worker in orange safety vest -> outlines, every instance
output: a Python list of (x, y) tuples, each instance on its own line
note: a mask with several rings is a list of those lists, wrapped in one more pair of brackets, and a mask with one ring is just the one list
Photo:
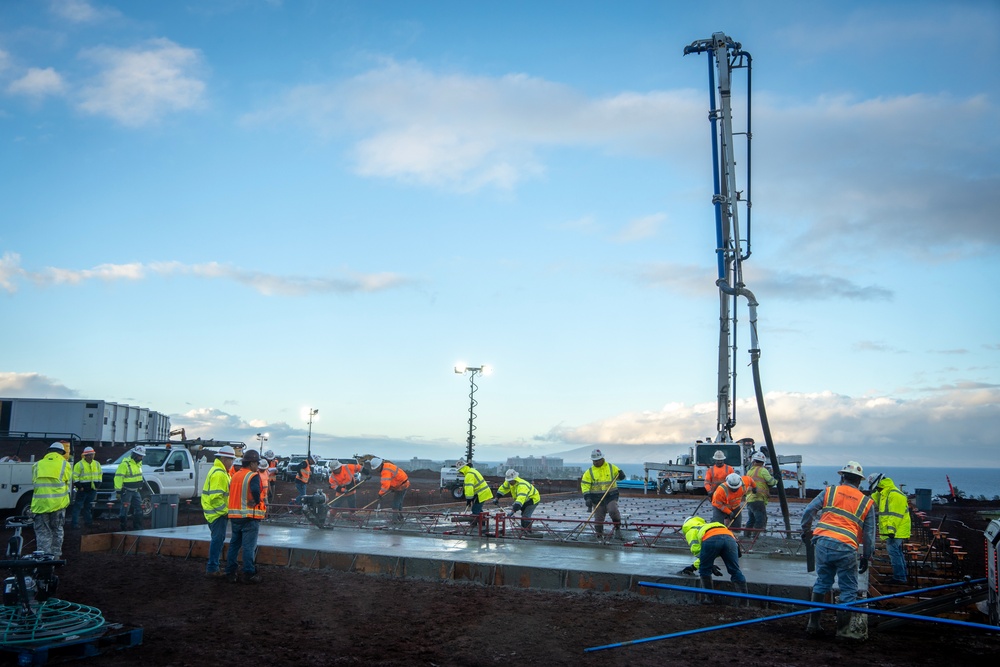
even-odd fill
[(373, 457), (367, 462), (372, 475), (379, 474), (381, 483), (378, 495), (379, 500), (376, 509), (381, 509), (383, 499), (391, 493), (391, 506), (395, 512), (391, 520), (398, 523), (403, 521), (402, 507), (406, 492), (410, 485), (407, 474), (395, 464), (377, 457)]
[(266, 516), (266, 503), (262, 492), (261, 477), (259, 473), (260, 454), (255, 450), (249, 450), (244, 453), (241, 468), (232, 478), (229, 492), (228, 513), (232, 534), (230, 541), (226, 574), (230, 581), (234, 583), (239, 581), (237, 573), (239, 553), (243, 551), (243, 582), (248, 583), (259, 583), (261, 579), (254, 562), (260, 523)]
[(357, 504), (356, 489), (362, 480), (362, 465), (355, 463), (344, 464), (338, 460), (334, 460), (331, 464), (331, 473), (329, 477), (330, 487), (336, 495), (330, 505), (334, 507), (342, 507), (356, 510)]
[(731, 528), (740, 528), (742, 524), (742, 507), (746, 493), (754, 491), (756, 486), (752, 479), (746, 476), (741, 476), (736, 473), (732, 473), (726, 477), (725, 482), (716, 489), (712, 496), (713, 516), (711, 521), (722, 523)]
[(726, 454), (721, 450), (717, 450), (713, 456), (714, 465), (710, 467), (706, 470), (704, 487), (708, 495), (712, 496), (717, 488), (724, 482), (727, 476), (735, 472), (734, 468), (726, 463)]

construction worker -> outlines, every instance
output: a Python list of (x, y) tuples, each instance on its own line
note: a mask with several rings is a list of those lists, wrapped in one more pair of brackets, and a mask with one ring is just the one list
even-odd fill
[(239, 552), (243, 551), (243, 583), (257, 584), (262, 580), (256, 571), (255, 556), (260, 523), (266, 516), (266, 506), (259, 473), (260, 455), (256, 450), (247, 450), (243, 456), (241, 469), (231, 478), (228, 497), (228, 517), (232, 530), (226, 570), (226, 577), (235, 584), (240, 580), (237, 573)]
[(294, 503), (301, 504), (302, 498), (308, 494), (308, 485), (311, 475), (311, 470), (312, 456), (307, 456), (299, 465), (296, 472), (295, 481), (297, 496)]
[(584, 473), (581, 479), (581, 488), (588, 511), (592, 511), (592, 516), (595, 522), (595, 531), (598, 536), (603, 536), (603, 523), (606, 515), (610, 515), (614, 526), (614, 539), (624, 540), (621, 531), (621, 518), (618, 508), (619, 491), (617, 485), (617, 480), (623, 480), (627, 477), (624, 472), (616, 466), (605, 461), (604, 455), (600, 449), (594, 449), (591, 453), (592, 466)]
[(272, 504), (275, 492), (278, 471), (277, 468), (277, 459), (273, 451), (269, 449), (262, 454), (262, 461), (260, 471), (263, 477), (265, 475), (264, 464), (264, 460), (267, 461), (266, 471), (267, 483), (267, 489), (266, 500), (269, 507)]
[(143, 514), (141, 494), (141, 490), (145, 482), (142, 470), (142, 460), (145, 454), (145, 447), (141, 445), (136, 445), (129, 454), (123, 458), (116, 471), (114, 479), (115, 490), (120, 506), (119, 518), (120, 522), (120, 530), (126, 530), (128, 516), (131, 509), (133, 530), (143, 530)]
[(726, 477), (724, 484), (718, 486), (712, 496), (713, 515), (712, 522), (720, 522), (731, 528), (740, 528), (742, 524), (742, 512), (745, 496), (756, 489), (754, 482), (747, 476), (741, 476), (734, 472)]
[(907, 496), (898, 489), (892, 479), (880, 474), (875, 474), (868, 477), (869, 487), (877, 512), (878, 535), (885, 541), (893, 572), (890, 583), (908, 584), (907, 566), (903, 550), (903, 543), (911, 536), (911, 520)]
[(32, 471), (33, 491), (30, 510), (34, 514), (33, 527), (35, 534), (36, 550), (51, 554), (57, 559), (61, 558), (66, 510), (70, 503), (70, 486), (72, 478), (72, 470), (67, 458), (67, 452), (62, 442), (54, 442), (49, 447), (45, 456), (33, 465)]
[(466, 502), (466, 511), (472, 514), (478, 522), (482, 511), (483, 503), (493, 498), (493, 493), (482, 474), (472, 466), (471, 462), (460, 459), (454, 464), (459, 473), (464, 475), (464, 495)]
[(82, 509), (84, 524), (89, 529), (93, 524), (93, 507), (97, 492), (97, 486), (102, 482), (102, 470), (100, 465), (95, 459), (96, 452), (93, 447), (88, 446), (83, 451), (82, 458), (73, 465), (73, 485), (76, 491), (76, 495), (72, 512), (71, 527), (75, 529), (79, 527), (79, 519)]
[(531, 529), (532, 522), (530, 518), (540, 502), (540, 492), (530, 483), (520, 477), (515, 469), (508, 469), (505, 474), (505, 481), (498, 489), (494, 504), (499, 505), (499, 498), (504, 495), (509, 494), (514, 500), (507, 517), (513, 517), (516, 512), (521, 511), (521, 526), (526, 537), (542, 537), (541, 533), (534, 533)]
[[(875, 538), (875, 517), (873, 500), (862, 493), (858, 487), (864, 478), (862, 465), (850, 460), (839, 472), (841, 479), (839, 485), (828, 487), (806, 506), (801, 521), (802, 539), (814, 545), (817, 576), (812, 593), (812, 601), (822, 602), (832, 587), (835, 576), (840, 590), (840, 603), (845, 604), (857, 600), (857, 574), (866, 571), (873, 551)], [(849, 631), (851, 612), (837, 612), (838, 636)], [(806, 630), (809, 635), (821, 634), (819, 611), (811, 614)], [(859, 546), (863, 549), (859, 563), (858, 554)], [(814, 519), (818, 520), (813, 530)]]
[[(696, 558), (692, 567), (697, 568), (704, 589), (709, 590), (715, 589), (712, 577), (713, 573), (721, 575), (721, 571), (715, 565), (716, 558), (721, 557), (734, 584), (744, 593), (748, 592), (746, 580), (739, 565), (741, 553), (739, 545), (734, 535), (724, 524), (717, 522), (708, 523), (701, 517), (691, 517), (682, 524), (682, 530), (691, 552)], [(707, 596), (702, 602), (717, 602), (717, 596)]]
[(393, 522), (402, 522), (403, 518), (402, 510), (405, 494), (410, 485), (407, 474), (401, 469), (390, 461), (385, 461), (378, 457), (372, 457), (368, 462), (368, 466), (372, 474), (380, 474), (380, 487), (376, 509), (380, 509), (384, 498), (391, 493), (391, 506), (395, 512), (393, 516)]
[(228, 510), (230, 483), (230, 471), (235, 459), (235, 450), (230, 446), (224, 446), (216, 453), (214, 462), (205, 479), (201, 495), (201, 503), (204, 515), (210, 529), (210, 545), (206, 573), (209, 578), (221, 578), (225, 576), (220, 570), (220, 562), (228, 525)]
[(764, 465), (766, 458), (765, 453), (757, 452), (752, 456), (751, 467), (746, 476), (753, 481), (756, 489), (746, 494), (746, 507), (748, 518), (746, 525), (746, 529), (756, 529), (762, 531), (766, 530), (768, 519), (766, 510), (769, 499), (770, 488), (776, 486), (778, 482)]
[(725, 480), (727, 476), (735, 472), (734, 468), (726, 463), (726, 454), (721, 450), (716, 450), (713, 456), (714, 464), (706, 470), (704, 487), (707, 494), (711, 497), (715, 491)]
[(331, 464), (331, 473), (329, 477), (330, 488), (334, 491), (335, 497), (330, 504), (334, 507), (340, 507), (352, 509), (356, 509), (357, 505), (356, 490), (362, 479), (361, 472), (363, 466), (357, 463), (345, 464), (335, 459)]

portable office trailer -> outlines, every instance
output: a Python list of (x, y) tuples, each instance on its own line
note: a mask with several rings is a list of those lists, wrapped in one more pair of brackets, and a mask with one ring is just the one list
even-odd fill
[(62, 399), (0, 398), (0, 433), (32, 435), (47, 433), (63, 433), (76, 435), (82, 443), (96, 445), (115, 445), (150, 440), (166, 440), (170, 430), (170, 417), (146, 408), (98, 400)]

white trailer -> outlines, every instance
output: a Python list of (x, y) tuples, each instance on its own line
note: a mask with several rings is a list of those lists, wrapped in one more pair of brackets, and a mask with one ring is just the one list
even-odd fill
[(68, 399), (0, 398), (0, 433), (27, 435), (49, 433), (62, 433), (71, 434), (84, 443), (95, 445), (117, 445), (145, 441), (166, 440), (170, 431), (170, 421), (168, 416), (146, 408), (99, 400)]

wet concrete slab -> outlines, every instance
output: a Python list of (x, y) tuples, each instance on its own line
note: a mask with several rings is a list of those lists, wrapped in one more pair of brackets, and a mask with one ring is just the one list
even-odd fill
[[(485, 584), (556, 590), (585, 590), (638, 593), (690, 600), (693, 596), (638, 586), (641, 581), (697, 586), (697, 577), (679, 573), (692, 559), (682, 538), (672, 530), (660, 528), (661, 537), (650, 546), (641, 539), (642, 523), (680, 524), (694, 509), (698, 500), (664, 502), (660, 499), (622, 498), (622, 514), (626, 521), (625, 542), (600, 541), (589, 527), (576, 533), (578, 541), (566, 540), (567, 533), (588, 517), (578, 501), (543, 502), (534, 516), (536, 528), (547, 532), (543, 539), (519, 539), (515, 529), (502, 538), (460, 533), (469, 529), (447, 514), (419, 515), (409, 512), (403, 526), (390, 524), (388, 515), (370, 515), (364, 523), (335, 520), (323, 529), (304, 523), (284, 524), (280, 519), (264, 522), (260, 530), (257, 561), (261, 565), (325, 568), (370, 574), (437, 580), (471, 581)], [(792, 545), (797, 541), (784, 539), (745, 555), (740, 563), (752, 593), (807, 599), (815, 576), (805, 571), (804, 560)], [(157, 554), (199, 559), (207, 558), (209, 531), (205, 525), (84, 536), (83, 550)], [(728, 574), (715, 580), (728, 582)]]

